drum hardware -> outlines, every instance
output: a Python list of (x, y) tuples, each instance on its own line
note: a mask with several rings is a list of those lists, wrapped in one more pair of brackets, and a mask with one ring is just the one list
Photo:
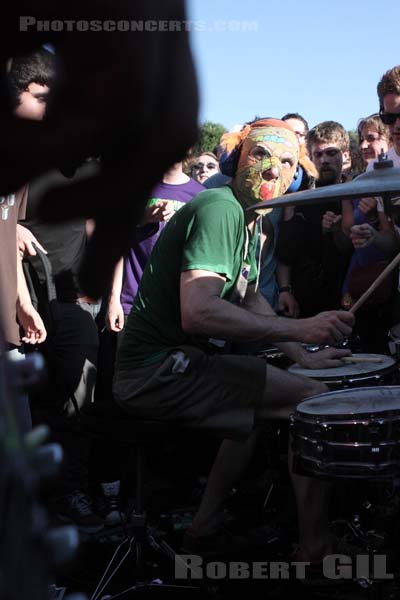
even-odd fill
[(287, 369), (292, 363), (291, 359), (282, 351), (276, 347), (271, 346), (259, 351), (256, 356), (265, 360), (269, 364), (278, 368)]
[(326, 345), (320, 346), (322, 345), (315, 345), (309, 344), (305, 346), (305, 350), (306, 348), (307, 352), (314, 353), (326, 348), (330, 347)]
[(350, 356), (348, 357), (342, 357), (340, 360), (345, 363), (361, 363), (359, 362), (368, 363), (374, 363), (378, 364), (383, 362), (381, 358), (376, 358), (368, 357), (362, 358), (354, 356)]
[(391, 355), (397, 357), (397, 359), (400, 359), (400, 322), (391, 328), (389, 332), (389, 348)]
[(359, 384), (365, 381), (365, 382), (374, 381), (379, 382), (381, 381), (381, 377), (377, 375), (372, 375), (372, 376), (352, 378), (351, 377), (347, 378), (344, 379), (344, 382), (349, 384), (349, 386), (353, 386), (353, 384)]

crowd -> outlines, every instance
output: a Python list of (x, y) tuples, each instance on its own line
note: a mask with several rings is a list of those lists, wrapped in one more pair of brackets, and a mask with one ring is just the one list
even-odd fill
[[(88, 487), (89, 454), (99, 453), (82, 426), (81, 412), (98, 398), (107, 394), (125, 411), (127, 418), (163, 420), (190, 428), (212, 431), (223, 439), (198, 510), (184, 538), (183, 549), (191, 553), (216, 545), (227, 547), (236, 542), (222, 526), (222, 509), (230, 491), (250, 461), (267, 419), (287, 419), (298, 403), (327, 389), (323, 383), (269, 366), (256, 354), (270, 344), (277, 345), (290, 359), (308, 368), (336, 367), (351, 350), (339, 347), (345, 339), (354, 338), (365, 352), (388, 353), (388, 332), (400, 319), (397, 278), (393, 278), (354, 315), (347, 311), (399, 249), (397, 202), (388, 215), (380, 198), (334, 199), (316, 205), (268, 209), (266, 202), (284, 194), (348, 182), (362, 171), (371, 170), (382, 152), (400, 168), (400, 66), (384, 73), (378, 85), (379, 112), (360, 119), (357, 126), (358, 147), (354, 147), (345, 128), (333, 119), (309, 127), (307, 120), (295, 111), (278, 118), (257, 118), (222, 136), (215, 148), (202, 151), (198, 156), (172, 164), (151, 192), (140, 220), (131, 233), (130, 249), (119, 260), (108, 282), (108, 292), (100, 301), (86, 295), (78, 277), (87, 246), (97, 226), (92, 214), (58, 222), (45, 222), (39, 208), (43, 194), (54, 185), (63, 189), (63, 198), (74, 194), (75, 185), (91, 179), (104, 157), (88, 154), (74, 167), (61, 166), (31, 180), (15, 193), (1, 197), (0, 301), (6, 354), (21, 358), (28, 347), (38, 345), (47, 359), (49, 376), (44, 386), (19, 402), (21, 427), (27, 432), (33, 424), (45, 422), (64, 451), (63, 473), (49, 495), (49, 507), (61, 518), (72, 522), (86, 532), (95, 532), (128, 518), (118, 507), (120, 485), (117, 464), (114, 477), (99, 476), (105, 502), (102, 514), (93, 506)], [(17, 118), (40, 121), (46, 118), (46, 104), (57, 79), (56, 59), (52, 49), (45, 48), (10, 61), (7, 78), (14, 113)], [(291, 473), (298, 509), (299, 535), (299, 560), (316, 560), (337, 549), (327, 527), (328, 486), (317, 480)], [(111, 359), (104, 361), (103, 330), (112, 346)], [(266, 208), (261, 215), (248, 207), (265, 200)], [(307, 351), (306, 344), (330, 346), (313, 353)], [(114, 387), (102, 385), (106, 372)]]

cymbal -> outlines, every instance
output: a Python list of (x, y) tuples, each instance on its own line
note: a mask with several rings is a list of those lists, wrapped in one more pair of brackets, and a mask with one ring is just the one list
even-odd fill
[(277, 207), (292, 206), (307, 204), (313, 205), (337, 199), (346, 199), (359, 198), (371, 196), (385, 196), (400, 193), (400, 168), (388, 167), (371, 170), (362, 174), (350, 181), (352, 182), (330, 185), (314, 189), (291, 193), (287, 195), (279, 197), (273, 200), (261, 202), (249, 207), (248, 210), (255, 210), (256, 212)]

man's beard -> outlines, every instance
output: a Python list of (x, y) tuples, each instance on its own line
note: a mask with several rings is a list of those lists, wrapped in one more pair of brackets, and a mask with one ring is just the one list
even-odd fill
[(337, 175), (335, 171), (331, 169), (324, 169), (319, 172), (319, 178), (316, 183), (316, 187), (322, 187), (327, 185), (331, 185), (337, 183)]

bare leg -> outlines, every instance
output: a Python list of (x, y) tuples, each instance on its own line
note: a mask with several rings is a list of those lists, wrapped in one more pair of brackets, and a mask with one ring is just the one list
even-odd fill
[[(255, 431), (244, 443), (225, 439), (220, 448), (211, 470), (199, 509), (193, 520), (192, 528), (196, 534), (203, 535), (213, 532), (219, 525), (219, 513), (232, 488), (250, 462), (260, 431)], [(287, 418), (299, 402), (312, 395), (326, 391), (326, 386), (307, 378), (293, 375), (272, 366), (268, 365), (264, 395), (261, 405), (257, 413), (257, 420), (262, 420), (268, 418)], [(302, 498), (307, 496), (307, 493), (299, 494)], [(308, 480), (310, 478), (299, 478)]]
[(324, 556), (333, 552), (333, 548), (332, 544), (333, 540), (328, 527), (328, 512), (331, 489), (331, 484), (315, 478), (302, 476), (292, 473), (292, 463), (291, 440), (289, 439), (288, 465), (296, 498), (298, 520), (300, 555), (296, 559), (307, 561), (316, 561), (321, 560)]
[(256, 431), (244, 442), (240, 442), (232, 440), (225, 440), (222, 442), (208, 478), (206, 488), (201, 501), (200, 507), (193, 520), (192, 529), (199, 535), (205, 535), (214, 531), (220, 526), (220, 512), (223, 504), (229, 495), (233, 485), (235, 484), (249, 463), (253, 455), (255, 446), (260, 433)]

